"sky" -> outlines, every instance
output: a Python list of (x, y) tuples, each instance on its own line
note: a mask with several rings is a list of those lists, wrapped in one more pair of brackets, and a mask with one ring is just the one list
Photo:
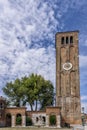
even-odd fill
[(20, 78), (24, 76), (28, 76), (32, 73), (34, 73), (41, 74), (45, 79), (50, 80), (53, 84), (55, 87), (55, 70), (56, 66), (55, 61), (56, 63), (55, 54), (55, 34), (58, 32), (79, 30), (79, 56), (80, 78), (80, 83), (81, 103), (82, 107), (85, 107), (85, 112), (87, 112), (87, 0), (0, 0), (0, 95), (2, 96), (4, 95), (2, 89), (6, 84), (8, 82), (13, 81), (17, 78)]

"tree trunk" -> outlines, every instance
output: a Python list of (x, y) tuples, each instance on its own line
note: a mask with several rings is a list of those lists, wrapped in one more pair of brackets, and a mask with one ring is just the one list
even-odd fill
[(30, 105), (31, 109), (31, 111), (33, 111), (33, 107), (31, 103)]
[(37, 101), (36, 99), (36, 104), (35, 111), (37, 111)]

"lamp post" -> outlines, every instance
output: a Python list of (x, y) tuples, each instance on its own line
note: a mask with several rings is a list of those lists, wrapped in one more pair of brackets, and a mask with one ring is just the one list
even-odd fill
[(84, 127), (85, 123), (85, 118), (84, 111), (84, 107), (82, 107), (82, 124)]

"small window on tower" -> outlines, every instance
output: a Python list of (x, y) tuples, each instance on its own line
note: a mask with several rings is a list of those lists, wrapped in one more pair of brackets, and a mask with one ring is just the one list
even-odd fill
[(70, 43), (69, 42), (69, 40), (67, 36), (66, 38), (66, 44)]
[(71, 36), (70, 39), (70, 43), (73, 43), (73, 36)]
[(3, 109), (3, 103), (0, 103), (0, 109)]
[(0, 118), (2, 118), (2, 115), (0, 111)]
[(61, 40), (61, 44), (64, 44), (64, 37), (62, 37)]

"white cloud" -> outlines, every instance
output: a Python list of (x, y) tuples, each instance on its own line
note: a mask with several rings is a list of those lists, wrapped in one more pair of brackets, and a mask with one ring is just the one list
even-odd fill
[[(55, 56), (53, 47), (47, 47), (47, 48), (39, 46), (38, 45), (38, 40), (40, 45), (42, 45), (41, 39), (42, 40), (48, 38), (53, 39), (53, 30), (55, 30), (57, 25), (57, 21), (54, 16), (54, 10), (50, 7), (52, 6), (48, 6), (46, 2), (40, 2), (40, 0), (36, 1), (32, 0), (28, 1), (24, 1), (18, 2), (20, 1), (7, 0), (4, 2), (1, 0), (0, 1), (1, 10), (0, 17), (0, 65), (1, 69), (0, 74), (1, 75), (0, 80), (2, 81), (1, 85), (1, 89), (3, 87), (5, 82), (15, 79), (15, 78), (30, 74), (31, 72), (42, 74), (45, 78), (49, 79), (54, 82), (55, 78), (54, 68), (55, 60)], [(39, 49), (35, 48), (29, 49), (29, 45), (33, 44), (33, 46), (39, 47)], [(31, 42), (34, 41), (34, 43)]]
[(85, 96), (81, 96), (81, 99), (82, 101), (87, 100), (87, 95), (83, 95)]
[[(53, 83), (55, 86), (55, 55), (54, 42), (55, 34), (58, 28), (62, 28), (62, 24), (60, 23), (61, 15), (62, 17), (64, 13), (66, 13), (70, 6), (70, 4), (69, 0), (64, 0), (63, 2), (56, 0), (53, 1), (51, 0), (46, 1), (42, 0), (43, 1), (37, 0), (38, 1), (32, 0), (4, 0), (6, 1), (0, 0), (0, 68), (0, 77), (0, 87), (2, 88), (5, 84), (7, 81), (15, 79), (15, 78), (30, 74), (31, 72), (37, 73), (43, 75), (46, 79), (50, 79)], [(85, 57), (81, 57), (81, 64)], [(84, 64), (87, 64), (84, 60)], [(80, 3), (80, 8), (81, 6), (81, 1)], [(72, 6), (72, 1), (71, 4)]]
[(86, 67), (87, 65), (87, 55), (80, 55), (79, 57), (80, 63), (80, 67)]
[[(22, 52), (15, 58), (12, 60), (16, 60), (13, 62), (15, 63), (11, 65), (11, 69), (10, 70), (12, 75), (16, 73), (16, 75), (17, 73), (19, 77), (23, 75), (27, 75), (34, 72), (34, 73), (38, 73), (43, 75), (46, 79), (49, 79), (54, 82), (53, 79), (54, 81), (55, 73), (55, 68), (54, 70), (55, 64), (55, 55), (54, 50), (51, 46), (50, 50), (49, 48), (47, 49), (43, 48), (35, 49), (29, 49)], [(48, 51), (48, 55), (47, 53)]]
[(5, 75), (6, 73), (7, 71), (8, 73), (8, 65), (7, 65), (4, 63), (0, 61), (0, 72), (1, 70), (0, 75)]

